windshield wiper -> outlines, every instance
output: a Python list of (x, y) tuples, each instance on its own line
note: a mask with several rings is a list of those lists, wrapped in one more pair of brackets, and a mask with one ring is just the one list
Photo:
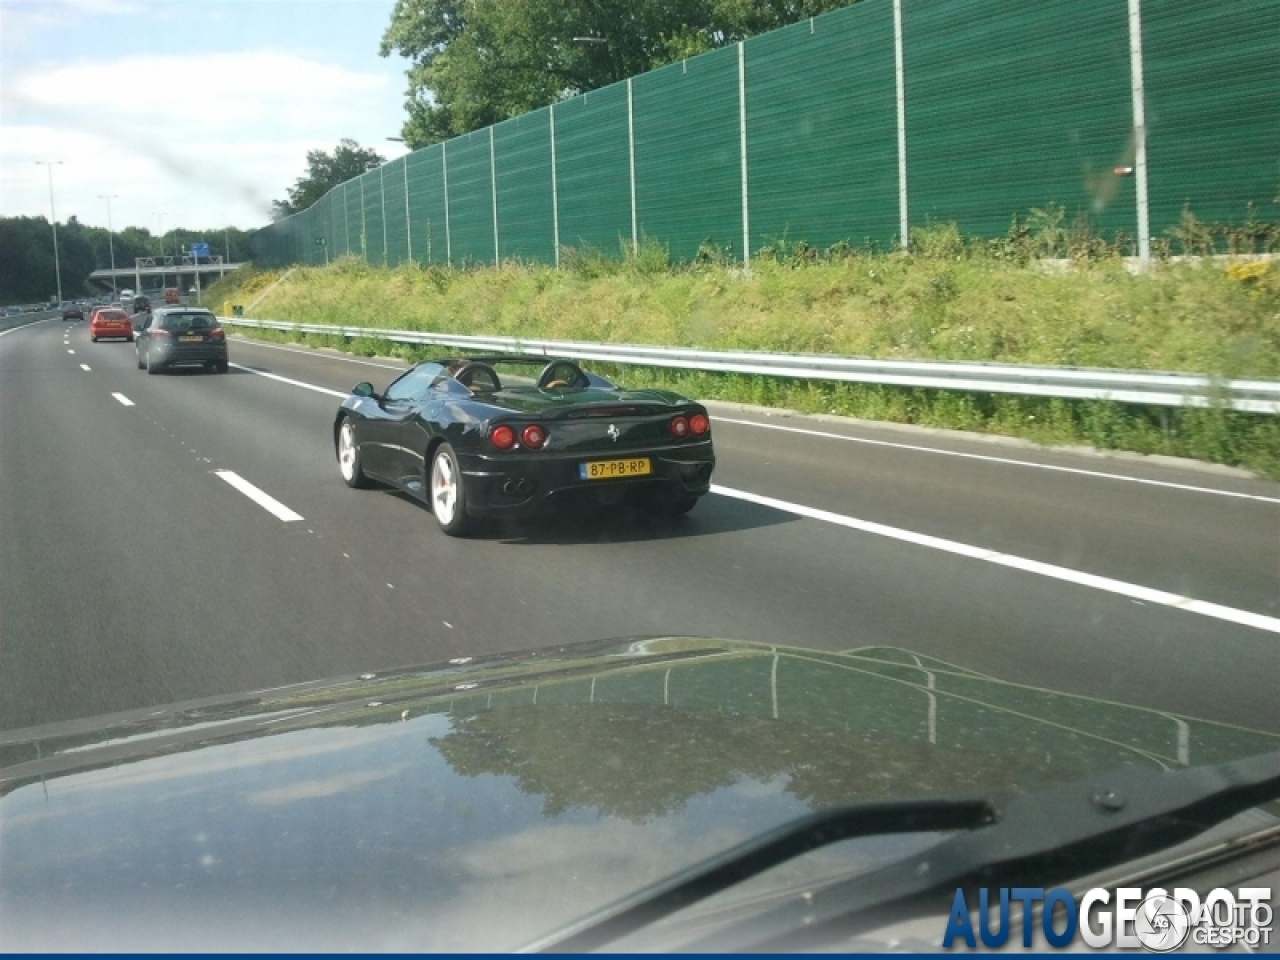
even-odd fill
[(946, 798), (942, 799), (862, 804), (819, 812), (788, 823), (669, 878), (554, 934), (551, 938), (527, 947), (526, 951), (559, 952), (582, 952), (596, 949), (804, 853), (848, 839), (894, 834), (969, 830), (994, 822), (997, 810), (984, 798)]
[(789, 904), (769, 911), (732, 931), (739, 949), (771, 951), (817, 949), (892, 922), (936, 910), (946, 913), (956, 887), (999, 886), (1051, 886), (1175, 846), (1252, 807), (1280, 797), (1280, 751), (1218, 765), (1170, 772), (1124, 769), (1091, 779), (1031, 793), (1003, 792), (988, 798), (974, 797), (864, 804), (814, 814), (788, 824), (640, 892), (527, 948), (546, 952), (587, 951), (600, 948), (780, 864), (818, 848), (852, 838), (902, 833), (962, 831), (927, 851), (822, 889), (806, 907), (810, 922), (795, 924), (796, 906)]

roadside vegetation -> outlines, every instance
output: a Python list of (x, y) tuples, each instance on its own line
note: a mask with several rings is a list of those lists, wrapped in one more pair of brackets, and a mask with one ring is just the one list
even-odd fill
[[(1221, 250), (1242, 255), (1280, 252), (1280, 227), (1252, 220), (1231, 229), (1202, 224), (1188, 213), (1178, 230), (1156, 242), (1157, 266), (1147, 274), (1133, 274), (1120, 255), (1127, 241), (1106, 242), (1052, 210), (1038, 211), (997, 240), (973, 241), (948, 224), (915, 231), (909, 253), (886, 253), (840, 245), (824, 250), (785, 240), (759, 252), (748, 273), (708, 246), (693, 263), (672, 265), (660, 244), (645, 242), (637, 255), (607, 256), (596, 250), (562, 250), (560, 267), (518, 263), (462, 269), (405, 265), (389, 270), (348, 258), (323, 268), (299, 268), (247, 314), (266, 319), (448, 332), (867, 356), (880, 358), (985, 361), (1195, 372), (1224, 377), (1280, 377), (1280, 261), (1244, 256), (1181, 262)], [(668, 385), (696, 396), (881, 420), (1005, 434), (1047, 444), (1070, 444), (1181, 456), (1240, 466), (1280, 478), (1280, 419), (1218, 410), (1161, 410), (1098, 402), (1074, 402), (627, 367), (626, 382)], [(205, 302), (221, 312), (253, 302), (282, 272), (241, 272), (207, 290)], [(424, 352), (384, 341), (283, 335), (291, 339), (363, 353), (419, 357)]]

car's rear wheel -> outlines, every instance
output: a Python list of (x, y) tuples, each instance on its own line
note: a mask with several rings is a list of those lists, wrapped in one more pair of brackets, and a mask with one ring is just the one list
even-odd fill
[(224, 358), (215, 362), (214, 368), (217, 373), (224, 374), (229, 371), (229, 361)]
[(466, 496), (464, 479), (459, 467), (456, 455), (450, 445), (446, 443), (437, 447), (431, 462), (429, 486), (430, 505), (437, 522), (444, 533), (450, 536), (462, 536), (471, 528), (472, 522), (466, 511)]
[(153, 358), (150, 349), (148, 348), (145, 354), (145, 367), (146, 371), (149, 375), (153, 375), (159, 373), (160, 367)]
[(337, 453), (340, 472), (346, 484), (354, 488), (365, 488), (371, 485), (362, 468), (360, 453), (356, 441), (354, 425), (349, 418), (344, 418), (338, 433)]
[(137, 368), (140, 370), (145, 369), (145, 364), (140, 346), (135, 341), (135, 349)]
[(96, 342), (98, 341), (98, 337), (95, 335), (91, 335), (91, 342), (97, 343)]

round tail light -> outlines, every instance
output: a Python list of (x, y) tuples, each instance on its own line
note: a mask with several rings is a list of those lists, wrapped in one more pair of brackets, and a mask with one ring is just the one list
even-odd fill
[(521, 441), (526, 448), (533, 450), (539, 449), (545, 445), (547, 438), (547, 433), (540, 425), (527, 425), (521, 432)]
[(673, 437), (678, 439), (683, 438), (688, 435), (690, 428), (689, 420), (682, 416), (676, 416), (670, 422), (670, 431)]
[(504, 450), (512, 448), (515, 443), (515, 435), (513, 430), (509, 427), (505, 425), (500, 425), (492, 429), (489, 439), (496, 448)]
[(689, 419), (689, 429), (695, 435), (703, 435), (709, 430), (709, 421), (706, 415), (700, 413), (692, 415)]

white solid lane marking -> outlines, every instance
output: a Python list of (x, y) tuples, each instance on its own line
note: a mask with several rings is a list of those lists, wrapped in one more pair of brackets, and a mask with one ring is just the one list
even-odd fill
[(225, 470), (219, 470), (214, 473), (237, 490), (284, 522), (290, 522), (303, 519), (303, 517), (240, 476), (233, 471)]
[(955, 451), (919, 445), (850, 436), (837, 433), (719, 416), (713, 416), (713, 424), (723, 422), (868, 445), (892, 448), (1044, 470), (1167, 488), (1190, 492), (1208, 494), (1280, 504), (1280, 498), (1129, 476), (1015, 459)]
[(398, 366), (387, 364), (340, 355), (321, 353), (317, 351), (292, 348), (283, 345), (259, 341), (246, 336), (237, 334), (235, 339), (239, 342), (256, 347), (262, 347), (314, 358), (338, 360), (350, 363), (400, 371), (406, 370), (408, 365)]
[(33, 328), (53, 318), (44, 318), (44, 319), (22, 324), (0, 331), (0, 337), (22, 330)]
[(112, 393), (112, 397), (124, 406), (129, 407), (135, 406), (134, 402), (121, 393)]
[(78, 366), (83, 370), (87, 372), (91, 372), (91, 368), (86, 364), (82, 363)]
[(235, 363), (230, 363), (231, 367), (266, 378), (341, 399), (345, 399), (349, 394), (277, 375)]
[(1274, 633), (1280, 634), (1280, 619), (1124, 582), (975, 546), (881, 524), (744, 491), (713, 484), (710, 492), (804, 517), (911, 544), (1000, 565), (1041, 576), (1159, 605), (1165, 606)]

